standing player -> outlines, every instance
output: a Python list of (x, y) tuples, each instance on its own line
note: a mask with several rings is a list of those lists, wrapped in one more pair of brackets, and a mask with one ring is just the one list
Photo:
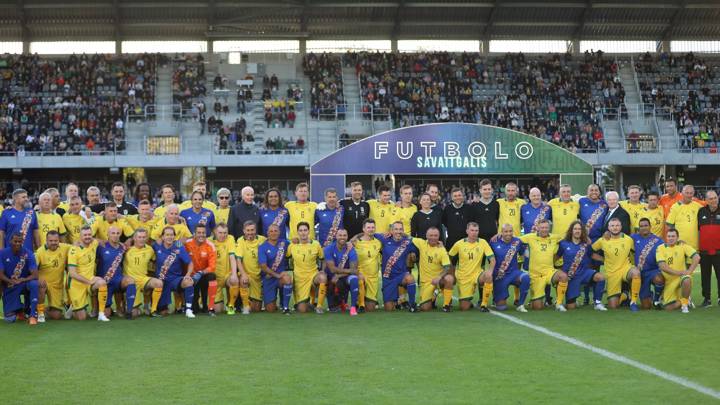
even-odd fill
[(90, 206), (92, 212), (99, 214), (106, 210), (106, 204), (112, 204), (116, 207), (116, 211), (121, 215), (125, 216), (137, 214), (137, 210), (135, 206), (125, 200), (125, 187), (121, 182), (116, 182), (111, 185), (111, 190), (112, 200), (105, 204), (99, 202)]
[[(640, 270), (641, 278), (641, 285), (639, 294), (639, 298), (643, 309), (649, 309), (654, 304), (659, 307), (664, 285), (664, 279), (657, 263), (656, 258), (657, 248), (663, 244), (663, 240), (656, 235), (650, 232), (651, 228), (651, 223), (649, 219), (645, 218), (641, 218), (639, 222), (639, 232), (631, 236), (634, 242), (635, 261), (636, 267)], [(654, 286), (654, 296), (651, 290), (651, 286)]]
[(39, 196), (39, 212), (36, 214), (38, 223), (40, 242), (40, 246), (44, 246), (46, 242), (46, 236), (48, 232), (55, 231), (59, 233), (61, 240), (65, 241), (66, 228), (62, 219), (62, 217), (53, 211), (51, 197), (49, 193), (45, 192)]
[(648, 205), (640, 201), (642, 191), (640, 187), (636, 185), (632, 185), (628, 187), (627, 197), (628, 195), (628, 200), (619, 202), (620, 206), (627, 211), (630, 217), (630, 228), (632, 234), (638, 231), (639, 221)]
[(338, 230), (336, 240), (328, 246), (324, 248), (324, 254), (326, 269), (333, 275), (332, 284), (335, 285), (339, 292), (338, 296), (345, 300), (349, 291), (351, 298), (350, 315), (355, 316), (358, 312), (357, 308), (358, 304), (359, 287), (358, 264), (358, 258), (357, 253), (352, 244), (348, 243), (348, 235), (345, 229)]
[[(665, 279), (665, 286), (663, 294), (663, 303), (666, 310), (674, 310), (680, 306), (682, 313), (689, 313), (689, 300), (692, 288), (692, 275), (699, 263), (700, 258), (695, 249), (688, 244), (683, 242), (679, 242), (679, 234), (678, 230), (673, 228), (667, 231), (667, 243), (658, 248), (656, 254), (656, 258)], [(688, 261), (692, 261), (689, 268), (685, 265)]]
[(19, 233), (23, 239), (23, 247), (29, 251), (34, 251), (34, 248), (40, 246), (40, 240), (37, 217), (29, 203), (27, 192), (23, 189), (17, 189), (12, 193), (13, 207), (4, 210), (0, 216), (0, 249), (4, 247), (9, 247), (12, 238), (14, 234)]
[(322, 247), (318, 241), (309, 239), (309, 224), (305, 222), (300, 222), (297, 227), (298, 243), (291, 243), (287, 250), (286, 256), (293, 259), (293, 272), (295, 299), (298, 311), (304, 313), (308, 311), (311, 291), (314, 287), (317, 292), (317, 300), (316, 313), (321, 314), (325, 311), (323, 309), (325, 297), (327, 292), (327, 278), (324, 272), (319, 271), (318, 262), (324, 260), (323, 251)]
[(166, 209), (171, 205), (174, 205), (176, 196), (174, 187), (169, 184), (164, 184), (161, 188), (161, 200), (159, 204), (154, 211), (154, 215), (159, 218), (164, 218)]
[(699, 247), (698, 216), (698, 212), (704, 205), (699, 202), (694, 200), (695, 191), (693, 186), (689, 185), (685, 185), (682, 190), (682, 199), (673, 205), (667, 218), (666, 222), (669, 228), (677, 229), (684, 242), (690, 245), (696, 251)]
[(78, 242), (80, 238), (80, 230), (86, 223), (85, 219), (81, 216), (82, 202), (81, 198), (78, 195), (70, 198), (68, 204), (68, 208), (62, 218), (67, 232), (66, 239), (69, 244), (74, 244)]
[[(162, 315), (167, 315), (172, 293), (181, 293), (184, 299), (185, 316), (190, 319), (195, 318), (192, 308), (194, 293), (193, 280), (191, 276), (193, 272), (193, 265), (192, 260), (184, 246), (180, 243), (175, 241), (176, 236), (174, 227), (166, 226), (163, 230), (161, 236), (162, 243), (153, 243), (156, 258), (155, 277), (162, 282), (163, 286), (161, 296), (158, 305), (158, 309)], [(180, 308), (180, 302), (176, 300), (175, 304), (176, 310)], [(187, 270), (182, 269), (186, 267)]]
[(440, 239), (443, 239), (442, 227), (443, 219), (443, 211), (439, 209), (433, 209), (430, 195), (424, 192), (419, 199), (421, 209), (413, 214), (410, 225), (410, 235), (413, 237), (422, 238), (426, 238), (427, 230), (434, 227), (440, 230)]
[[(48, 307), (47, 314), (51, 319), (58, 320), (62, 318), (63, 309), (64, 279), (68, 256), (71, 245), (60, 242), (60, 234), (56, 231), (49, 231), (46, 236), (46, 243), (38, 249), (35, 254), (39, 273), (39, 282), (44, 285), (47, 295)], [(38, 320), (40, 323), (44, 322), (45, 316), (45, 297), (40, 295), (38, 303)]]
[(108, 239), (108, 230), (110, 226), (115, 226), (120, 229), (124, 238), (128, 238), (132, 237), (134, 231), (132, 227), (129, 223), (126, 218), (120, 218), (118, 214), (118, 208), (114, 202), (110, 202), (105, 205), (104, 215), (94, 222), (92, 225), (94, 235), (97, 239), (105, 241)]
[(580, 221), (575, 220), (570, 226), (564, 239), (559, 242), (559, 248), (557, 256), (563, 258), (563, 265), (562, 269), (569, 279), (566, 296), (567, 309), (576, 309), (576, 299), (580, 296), (582, 286), (592, 286), (594, 298), (594, 309), (600, 311), (606, 311), (607, 309), (602, 303), (601, 299), (605, 289), (605, 278), (603, 274), (591, 267), (591, 258), (592, 250), (590, 245), (591, 243), (587, 233), (587, 226)]
[(193, 264), (193, 270), (192, 277), (195, 286), (193, 308), (194, 312), (201, 312), (200, 301), (203, 305), (202, 312), (208, 312), (209, 316), (215, 316), (214, 305), (215, 298), (217, 294), (217, 275), (216, 277), (217, 253), (213, 244), (207, 240), (207, 236), (208, 228), (203, 224), (197, 223), (192, 239), (185, 243), (185, 248), (188, 252)]
[(480, 183), (480, 198), (473, 203), (474, 215), (473, 213), (474, 220), (479, 227), (479, 237), (487, 242), (491, 240), (497, 233), (498, 228), (499, 206), (498, 202), (493, 196), (493, 189), (492, 182), (488, 179), (483, 179)]
[(497, 309), (501, 311), (507, 309), (507, 300), (509, 296), (508, 287), (513, 285), (519, 288), (519, 296), (516, 305), (517, 312), (527, 312), (524, 304), (529, 290), (530, 282), (530, 278), (527, 273), (520, 270), (518, 263), (518, 257), (524, 255), (526, 247), (519, 238), (514, 236), (513, 227), (509, 224), (504, 224), (501, 229), (500, 236), (498, 240), (491, 243), (491, 248), (496, 259), (492, 277), (493, 279), (493, 298)]
[(370, 210), (369, 204), (363, 200), (363, 188), (361, 182), (353, 182), (350, 184), (351, 198), (340, 200), (340, 205), (342, 206), (344, 211), (343, 224), (348, 233), (351, 238), (362, 233), (364, 221), (369, 218)]
[[(408, 231), (412, 228), (410, 223), (413, 216), (417, 211), (417, 206), (413, 202), (413, 188), (409, 185), (405, 185), (400, 188), (400, 200), (397, 204), (395, 210), (395, 219), (401, 221), (405, 230)], [(440, 212), (439, 207), (438, 210)]]
[[(458, 241), (463, 239), (466, 235), (466, 231), (467, 223), (472, 220), (473, 212), (472, 206), (466, 203), (464, 193), (461, 189), (456, 187), (451, 190), (451, 203), (446, 206), (442, 211), (442, 222), (447, 232), (446, 248), (450, 248)], [(431, 207), (435, 210), (432, 206), (432, 197), (431, 200)]]
[[(152, 247), (147, 244), (148, 240), (148, 232), (143, 227), (135, 231), (132, 240), (132, 246), (126, 251), (123, 263), (123, 274), (128, 277), (133, 279), (138, 293), (143, 293), (146, 291), (151, 291), (151, 303), (145, 302), (145, 310), (153, 317), (161, 317), (157, 312), (157, 308), (162, 292), (163, 282), (157, 278), (147, 275), (154, 268), (152, 263), (155, 259), (155, 253)], [(133, 308), (133, 317), (137, 317), (140, 314), (138, 308)]]
[[(458, 257), (454, 275), (457, 280), (461, 311), (469, 310), (472, 306), (471, 301), (479, 284), (482, 284), (480, 311), (489, 312), (487, 306), (489, 298), (493, 291), (493, 280), (492, 275), (496, 262), (493, 251), (487, 242), (479, 237), (479, 225), (474, 222), (469, 222), (466, 228), (467, 238), (456, 242), (449, 251), (450, 257)], [(483, 270), (482, 265), (484, 257), (488, 260), (487, 270)]]
[(314, 222), (318, 224), (318, 240), (323, 247), (327, 247), (334, 241), (338, 230), (344, 228), (343, 221), (344, 214), (343, 209), (338, 203), (337, 191), (333, 188), (329, 188), (324, 191), (325, 201), (325, 208), (315, 210)]
[(280, 237), (280, 228), (276, 225), (269, 225), (267, 240), (258, 247), (258, 261), (263, 273), (262, 282), (262, 294), (266, 312), (275, 312), (277, 309), (277, 296), (280, 289), (281, 291), (281, 305), (283, 314), (290, 315), (289, 305), (293, 290), (293, 281), (291, 276), (287, 271), (287, 261), (286, 254), (289, 243), (286, 239)]
[(370, 212), (369, 217), (375, 221), (376, 227), (376, 232), (382, 233), (384, 234), (390, 231), (390, 226), (394, 220), (395, 205), (391, 202), (391, 191), (389, 187), (385, 185), (381, 185), (377, 191), (378, 200), (368, 200), (367, 202), (370, 207)]
[(98, 242), (92, 238), (92, 229), (88, 226), (84, 226), (81, 230), (80, 243), (70, 249), (68, 256), (69, 289), (68, 293), (72, 304), (72, 313), (76, 320), (85, 320), (87, 316), (87, 308), (90, 303), (92, 292), (97, 291), (98, 301), (98, 321), (107, 322), (109, 319), (104, 312), (108, 294), (107, 285), (104, 279), (96, 275), (97, 267), (97, 252)]
[(281, 194), (279, 190), (275, 188), (270, 188), (265, 194), (264, 200), (259, 210), (261, 224), (263, 232), (266, 234), (270, 225), (274, 224), (279, 226), (281, 235), (283, 236), (287, 235), (289, 216), (288, 210), (284, 207)]
[(513, 182), (508, 182), (505, 187), (505, 198), (501, 198), (497, 200), (499, 207), (499, 213), (497, 234), (500, 234), (504, 224), (510, 224), (514, 232), (514, 236), (519, 236), (521, 231), (521, 209), (526, 202), (522, 199), (517, 198), (518, 192), (517, 184)]
[(372, 312), (376, 309), (379, 283), (379, 269), (382, 259), (382, 253), (383, 245), (381, 241), (375, 237), (375, 221), (369, 218), (363, 222), (362, 234), (354, 236), (352, 241), (358, 256), (358, 269), (361, 276), (359, 280), (359, 289), (358, 306), (360, 312), (368, 311)]
[(29, 294), (29, 300), (30, 314), (29, 323), (33, 325), (37, 324), (37, 306), (39, 293), (38, 272), (37, 266), (33, 252), (24, 247), (24, 236), (19, 233), (10, 234), (9, 247), (0, 250), (0, 280), (4, 289), (2, 298), (5, 322), (15, 322), (18, 318), (22, 319), (25, 305), (21, 302), (21, 295)]
[(552, 210), (552, 234), (556, 236), (559, 240), (564, 237), (571, 223), (575, 221), (579, 217), (580, 205), (572, 199), (572, 190), (570, 185), (565, 184), (560, 186), (559, 191), (559, 197), (551, 200), (548, 203)]
[(147, 200), (141, 200), (138, 204), (138, 215), (131, 215), (127, 217), (128, 222), (133, 229), (143, 228), (147, 230), (152, 230), (157, 222), (159, 221), (160, 217), (156, 217), (153, 213), (151, 201)]
[(260, 245), (266, 241), (264, 236), (257, 235), (257, 225), (252, 221), (247, 221), (244, 225), (243, 236), (237, 239), (235, 255), (237, 260), (237, 266), (239, 277), (239, 290), (242, 303), (242, 314), (247, 315), (250, 311), (257, 312), (261, 311), (262, 295), (262, 281), (260, 265), (258, 261), (258, 250)]
[[(441, 289), (443, 297), (443, 312), (450, 312), (452, 305), (452, 296), (454, 285), (454, 276), (450, 274), (451, 266), (450, 259), (446, 250), (440, 242), (440, 230), (435, 227), (430, 227), (426, 232), (425, 239), (413, 237), (412, 242), (419, 251), (418, 270), (418, 277), (420, 284), (420, 310), (425, 311), (431, 311), (436, 289)], [(429, 195), (424, 194), (427, 198), (429, 206)], [(434, 210), (439, 214), (440, 210)]]
[[(104, 307), (105, 316), (109, 317), (112, 312), (111, 308), (113, 295), (124, 291), (126, 308), (124, 311), (126, 319), (133, 319), (133, 310), (135, 306), (136, 288), (135, 282), (132, 278), (123, 275), (122, 265), (126, 248), (120, 241), (121, 232), (119, 228), (115, 226), (111, 226), (108, 230), (108, 240), (99, 242), (96, 253), (97, 265), (97, 277), (102, 277), (107, 285), (107, 297)], [(119, 302), (116, 301), (116, 310), (121, 314), (124, 310), (119, 307)]]
[(191, 200), (187, 200), (182, 202), (179, 207), (180, 211), (181, 212), (192, 207), (193, 206), (192, 197), (193, 193), (199, 192), (202, 196), (202, 207), (209, 210), (214, 214), (217, 207), (214, 203), (204, 198), (207, 196), (207, 184), (203, 181), (198, 181), (193, 184), (193, 190), (191, 196)]
[[(528, 245), (529, 259), (530, 292), (532, 309), (537, 310), (542, 309), (544, 305), (543, 301), (547, 293), (546, 287), (556, 285), (557, 302), (555, 306), (556, 310), (561, 312), (565, 312), (564, 302), (568, 286), (567, 276), (564, 272), (555, 270), (554, 265), (555, 255), (558, 249), (560, 239), (556, 236), (550, 233), (550, 221), (542, 219), (537, 223), (537, 232), (523, 235), (519, 238), (522, 242)], [(562, 207), (558, 209), (562, 212)]]
[(596, 184), (590, 184), (587, 189), (587, 196), (583, 197), (578, 201), (580, 208), (579, 215), (581, 223), (584, 224), (587, 235), (593, 242), (601, 237), (604, 218), (607, 212), (607, 205), (605, 201), (600, 198), (601, 194), (600, 187)]
[(416, 291), (416, 282), (410, 271), (412, 267), (409, 256), (414, 255), (417, 251), (413, 245), (411, 239), (405, 235), (402, 222), (398, 221), (390, 225), (391, 236), (387, 237), (383, 234), (378, 233), (374, 236), (382, 242), (382, 267), (383, 287), (382, 285), (384, 307), (386, 311), (392, 311), (396, 306), (399, 296), (399, 287), (405, 287), (407, 291), (410, 313), (417, 310), (415, 301)]
[(669, 214), (672, 207), (678, 202), (682, 200), (682, 195), (677, 190), (677, 183), (675, 179), (668, 177), (665, 182), (665, 194), (661, 197), (659, 201), (659, 205), (663, 208), (664, 212), (665, 218), (667, 218)]
[(289, 211), (289, 239), (291, 240), (297, 237), (297, 227), (300, 222), (306, 222), (309, 226), (309, 235), (310, 239), (315, 239), (315, 213), (317, 206), (316, 202), (309, 201), (309, 187), (307, 183), (299, 183), (296, 187), (295, 191), (296, 201), (290, 201), (285, 204), (285, 208)]
[(62, 211), (62, 217), (69, 211), (69, 207), (71, 200), (75, 197), (79, 197), (79, 189), (76, 183), (71, 182), (66, 185), (65, 190), (66, 200), (60, 203), (57, 208)]
[(542, 196), (541, 192), (538, 188), (534, 187), (529, 190), (529, 198), (530, 202), (521, 207), (521, 219), (523, 231), (524, 234), (536, 233), (539, 222), (543, 220), (552, 220), (552, 210), (550, 206), (542, 201)]
[(211, 233), (213, 231), (216, 224), (215, 220), (215, 216), (212, 210), (203, 207), (202, 205), (204, 201), (204, 195), (199, 191), (194, 191), (191, 196), (191, 207), (180, 211), (180, 216), (184, 218), (190, 232), (195, 234), (195, 229), (197, 225), (201, 224), (206, 227), (207, 232)]
[(650, 191), (647, 196), (647, 206), (641, 216), (650, 220), (651, 226), (651, 232), (655, 235), (661, 238), (664, 236), (665, 219), (664, 210), (659, 204), (659, 194), (654, 191)]
[(637, 304), (641, 283), (640, 273), (637, 268), (632, 265), (632, 261), (631, 254), (634, 249), (634, 243), (631, 237), (622, 232), (622, 226), (621, 221), (617, 218), (612, 218), (607, 225), (609, 237), (604, 237), (596, 241), (592, 244), (592, 248), (596, 251), (602, 250), (604, 255), (593, 254), (593, 259), (603, 262), (606, 275), (607, 284), (608, 306), (612, 309), (617, 308), (620, 303), (623, 282), (629, 282), (631, 287), (630, 308), (633, 313), (639, 309)]
[(252, 221), (259, 227), (260, 224), (259, 210), (254, 200), (255, 196), (254, 188), (247, 186), (241, 189), (241, 200), (232, 206), (228, 218), (228, 230), (230, 234), (236, 238), (242, 236), (245, 222)]
[(435, 183), (427, 183), (425, 192), (431, 196), (432, 204), (432, 208), (438, 210), (442, 210), (441, 202), (441, 197), (439, 192), (439, 188)]
[(161, 244), (162, 232), (165, 227), (170, 226), (174, 228), (176, 240), (184, 244), (188, 239), (192, 238), (192, 234), (184, 223), (180, 221), (179, 209), (176, 204), (172, 204), (166, 207), (164, 219), (159, 219), (150, 233), (151, 240)]
[(230, 207), (231, 193), (229, 189), (223, 187), (218, 190), (216, 194), (218, 202), (217, 208), (215, 212), (217, 225), (218, 224), (222, 223), (227, 224), (228, 222)]
[(221, 223), (215, 228), (214, 237), (212, 242), (216, 250), (216, 273), (218, 289), (214, 299), (215, 313), (222, 312), (225, 302), (223, 295), (223, 291), (227, 291), (227, 303), (226, 307), (228, 315), (235, 315), (235, 306), (239, 292), (239, 280), (237, 274), (237, 261), (235, 257), (236, 244), (233, 236), (228, 234), (228, 229), (226, 223)]

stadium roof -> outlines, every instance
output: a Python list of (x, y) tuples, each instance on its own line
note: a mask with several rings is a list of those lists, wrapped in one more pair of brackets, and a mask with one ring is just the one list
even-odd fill
[(211, 0), (202, 1), (178, 0), (135, 1), (130, 0), (0, 0), (0, 38), (5, 41), (163, 39), (317, 39), (433, 39), (552, 39), (667, 40), (676, 39), (695, 40), (720, 38), (720, 0), (671, 1), (667, 0), (629, 0), (610, 2), (570, 0), (534, 1), (520, 0), (474, 1), (454, 0), (369, 0), (299, 0), (273, 1), (245, 0), (233, 1)]

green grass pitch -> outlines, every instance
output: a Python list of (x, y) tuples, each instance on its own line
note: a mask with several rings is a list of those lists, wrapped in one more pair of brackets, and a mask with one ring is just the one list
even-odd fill
[[(181, 316), (130, 321), (115, 319), (105, 325), (94, 321), (52, 321), (32, 328), (25, 324), (1, 324), (0, 329), (4, 351), (0, 364), (4, 367), (2, 403), (260, 403), (466, 403), (475, 402), (524, 403), (712, 403), (713, 398), (489, 314), (477, 312), (387, 313), (379, 312), (351, 318), (346, 314), (261, 314), (209, 317), (188, 320)], [(653, 310), (634, 314), (625, 309), (600, 314), (587, 307), (563, 314), (549, 310), (520, 314), (510, 310), (510, 315), (720, 391), (716, 357), (720, 310), (717, 305), (707, 309), (697, 308), (687, 315)], [(700, 303), (699, 273), (695, 275), (694, 302)]]

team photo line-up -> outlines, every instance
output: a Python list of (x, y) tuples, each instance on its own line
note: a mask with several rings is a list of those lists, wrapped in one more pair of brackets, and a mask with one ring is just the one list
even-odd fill
[(589, 184), (584, 197), (573, 196), (570, 185), (561, 185), (558, 197), (546, 202), (538, 188), (529, 189), (529, 202), (519, 198), (516, 183), (506, 183), (503, 198), (496, 198), (490, 179), (480, 181), (480, 196), (468, 202), (460, 187), (450, 190), (450, 201), (443, 206), (438, 187), (430, 184), (416, 200), (410, 185), (399, 187), (400, 201), (392, 201), (393, 189), (380, 184), (376, 199), (364, 200), (362, 183), (350, 183), (350, 198), (340, 199), (336, 189), (325, 189), (323, 203), (309, 201), (309, 184), (300, 182), (295, 189), (296, 201), (284, 201), (278, 189), (268, 189), (261, 204), (256, 204), (254, 190), (248, 186), (240, 191), (241, 200), (231, 206), (232, 191), (225, 188), (216, 191), (217, 205), (208, 199), (205, 182), (194, 183), (190, 200), (176, 204), (176, 189), (170, 185), (162, 185), (160, 201), (153, 204), (149, 187), (137, 193), (135, 205), (125, 200), (125, 185), (116, 183), (111, 186), (112, 200), (101, 204), (98, 187), (88, 187), (84, 202), (75, 183), (65, 186), (65, 202), (56, 188), (46, 189), (33, 207), (24, 189), (13, 190), (11, 206), (0, 210), (0, 276), (5, 321), (27, 320), (31, 325), (52, 320), (94, 317), (107, 323), (113, 315), (133, 319), (141, 315), (163, 317), (174, 311), (192, 319), (198, 314), (270, 312), (325, 312), (347, 312), (351, 315), (376, 310), (380, 298), (385, 310), (431, 311), (437, 306), (449, 313), (457, 300), (459, 310), (470, 310), (476, 297), (479, 311), (507, 310), (512, 285), (512, 304), (518, 312), (527, 312), (526, 300), (534, 311), (550, 306), (563, 313), (584, 303), (599, 311), (626, 306), (632, 311), (654, 308), (690, 312), (693, 271), (701, 266), (703, 307), (711, 306), (711, 279), (713, 267), (720, 285), (720, 212), (717, 192), (708, 190), (703, 200), (696, 199), (693, 185), (678, 186), (673, 178), (665, 181), (665, 195), (650, 191), (641, 202), (641, 187), (630, 185), (624, 202), (614, 190), (602, 194), (599, 185)]

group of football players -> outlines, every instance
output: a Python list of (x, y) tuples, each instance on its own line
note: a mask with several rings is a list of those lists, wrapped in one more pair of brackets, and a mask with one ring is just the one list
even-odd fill
[[(502, 199), (496, 197), (490, 180), (480, 182), (480, 196), (468, 201), (460, 188), (451, 189), (448, 204), (443, 204), (438, 187), (430, 184), (417, 199), (410, 185), (399, 188), (399, 201), (393, 201), (393, 190), (384, 185), (377, 189), (377, 199), (365, 200), (362, 183), (350, 183), (350, 197), (343, 199), (335, 189), (324, 190), (324, 202), (310, 202), (308, 183), (296, 186), (294, 201), (284, 201), (278, 189), (268, 189), (261, 204), (255, 204), (254, 190), (247, 186), (240, 191), (241, 200), (231, 206), (232, 192), (224, 187), (216, 192), (217, 205), (208, 199), (205, 182), (195, 183), (190, 200), (177, 204), (175, 187), (163, 184), (158, 203), (152, 202), (149, 185), (139, 186), (135, 204), (126, 201), (124, 184), (113, 183), (111, 201), (100, 204), (98, 187), (89, 187), (84, 201), (76, 184), (68, 183), (62, 197), (57, 189), (44, 190), (33, 208), (24, 189), (15, 189), (10, 206), (0, 210), (0, 278), (5, 321), (28, 320), (30, 324), (62, 319), (94, 317), (107, 323), (111, 317), (166, 316), (172, 311), (193, 319), (197, 314), (269, 312), (325, 312), (348, 312), (352, 316), (375, 309), (380, 301), (386, 311), (405, 308), (411, 312), (434, 310), (451, 311), (455, 300), (460, 311), (476, 307), (483, 312), (508, 309), (512, 287), (514, 308), (526, 313), (526, 299), (534, 311), (550, 306), (563, 313), (584, 303), (599, 311), (626, 306), (632, 311), (654, 307), (689, 312), (693, 271), (707, 256), (718, 272), (716, 257), (720, 238), (701, 238), (700, 228), (720, 230), (717, 193), (708, 190), (703, 201), (696, 199), (693, 187), (687, 184), (680, 190), (671, 178), (665, 183), (666, 194), (649, 193), (642, 202), (641, 188), (630, 185), (625, 202), (612, 190), (602, 195), (599, 185), (589, 185), (583, 197), (574, 196), (570, 185), (561, 185), (558, 197), (546, 202), (538, 188), (529, 190), (529, 202), (519, 198), (517, 184), (507, 183)], [(704, 307), (711, 305), (703, 282)]]

